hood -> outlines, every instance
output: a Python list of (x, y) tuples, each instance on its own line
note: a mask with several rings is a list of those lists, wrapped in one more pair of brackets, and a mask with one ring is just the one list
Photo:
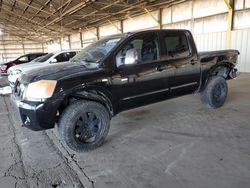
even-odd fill
[(20, 71), (24, 72), (29, 69), (36, 66), (37, 64), (41, 66), (42, 63), (34, 62), (30, 62), (32, 63), (27, 63), (16, 65), (10, 68), (9, 71), (18, 70), (22, 70)]
[(14, 64), (12, 63), (16, 63), (16, 60), (12, 60), (14, 61), (5, 62), (7, 63), (3, 63), (0, 65), (4, 65), (8, 66)]
[(33, 69), (23, 74), (22, 79), (23, 81), (28, 83), (44, 79), (51, 80), (57, 80), (74, 75), (83, 74), (83, 72), (90, 71), (90, 69), (87, 69), (85, 66), (71, 62), (67, 62), (63, 63), (59, 63), (51, 64), (41, 67)]

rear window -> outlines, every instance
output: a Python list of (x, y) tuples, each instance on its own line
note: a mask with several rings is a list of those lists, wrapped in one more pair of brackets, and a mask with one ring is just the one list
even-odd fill
[(166, 55), (171, 58), (180, 58), (187, 57), (190, 55), (190, 51), (187, 38), (185, 34), (181, 34), (177, 33), (175, 34), (166, 34), (164, 38), (164, 40), (166, 47), (167, 51), (165, 52), (167, 53)]

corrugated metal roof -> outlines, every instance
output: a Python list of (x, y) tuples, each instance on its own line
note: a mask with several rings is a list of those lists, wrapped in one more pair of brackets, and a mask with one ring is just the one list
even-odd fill
[(86, 29), (86, 27), (95, 27), (108, 22), (118, 20), (123, 20), (129, 16), (133, 16), (145, 13), (145, 8), (150, 11), (155, 10), (162, 6), (183, 2), (185, 0), (10, 0), (6, 1), (0, 0), (0, 29), (5, 33), (15, 36), (40, 41), (50, 40), (63, 35), (68, 35), (81, 29)]

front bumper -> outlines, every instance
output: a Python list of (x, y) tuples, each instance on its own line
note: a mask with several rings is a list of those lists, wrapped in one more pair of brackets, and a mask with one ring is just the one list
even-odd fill
[[(4, 70), (0, 68), (0, 74), (3, 75), (7, 75), (7, 69)], [(0, 66), (1, 66), (1, 65), (0, 64)]]
[(8, 78), (9, 83), (12, 88), (14, 88), (15, 83), (17, 79), (18, 79), (20, 75), (9, 75)]
[(22, 120), (22, 126), (35, 131), (45, 130), (47, 129), (54, 128), (58, 108), (61, 103), (61, 100), (48, 100), (44, 102), (29, 102), (17, 101), (19, 100), (13, 98), (13, 100), (17, 106), (19, 111), (21, 122)]

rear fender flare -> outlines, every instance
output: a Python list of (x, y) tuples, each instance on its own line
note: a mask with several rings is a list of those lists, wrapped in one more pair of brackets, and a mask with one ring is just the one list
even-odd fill
[(204, 79), (203, 78), (203, 83), (200, 90), (202, 91), (206, 86), (208, 83), (210, 78), (214, 76), (218, 76), (216, 75), (221, 71), (218, 69), (225, 68), (227, 69), (227, 72), (224, 72), (222, 75), (222, 72), (218, 75), (224, 77), (226, 79), (228, 79), (228, 74), (229, 76), (230, 71), (233, 67), (234, 66), (231, 62), (227, 61), (219, 61), (221, 62), (217, 62), (214, 66), (212, 66), (208, 72), (208, 73), (202, 75), (206, 75)]

